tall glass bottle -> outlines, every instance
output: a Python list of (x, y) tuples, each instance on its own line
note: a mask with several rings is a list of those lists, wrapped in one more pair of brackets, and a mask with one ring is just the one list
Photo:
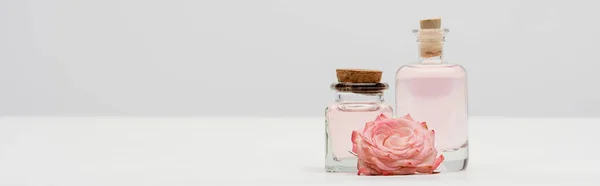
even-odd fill
[(396, 73), (396, 116), (410, 114), (414, 119), (426, 122), (429, 127), (435, 131), (435, 148), (446, 157), (438, 170), (444, 172), (465, 170), (468, 160), (468, 132), (467, 75), (465, 69), (460, 65), (447, 63), (442, 57), (443, 45), (446, 35), (449, 30), (441, 28), (441, 19), (435, 19), (421, 20), (421, 28), (413, 31), (417, 36), (419, 45), (419, 62), (402, 66)]
[(384, 103), (384, 98), (383, 93), (388, 88), (387, 84), (379, 82), (381, 78), (382, 71), (353, 69), (337, 69), (338, 83), (334, 83), (330, 86), (335, 92), (335, 101), (327, 107), (325, 112), (326, 122), (326, 154), (325, 167), (327, 172), (357, 172), (357, 157), (351, 154), (352, 146), (351, 136), (353, 130), (362, 130), (367, 122), (375, 120), (382, 113), (390, 117), (393, 117), (393, 110), (391, 106)]

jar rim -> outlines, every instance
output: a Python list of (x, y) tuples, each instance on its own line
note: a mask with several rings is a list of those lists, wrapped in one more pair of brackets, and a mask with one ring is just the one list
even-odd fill
[(381, 93), (389, 87), (387, 83), (357, 83), (341, 82), (337, 82), (339, 83), (335, 83), (331, 84), (331, 89), (341, 92), (345, 92), (364, 93)]

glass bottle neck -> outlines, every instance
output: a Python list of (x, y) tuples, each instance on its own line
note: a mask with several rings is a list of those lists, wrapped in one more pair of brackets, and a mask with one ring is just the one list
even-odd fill
[(447, 29), (422, 29), (418, 30), (413, 30), (417, 37), (419, 56), (419, 62), (422, 64), (440, 64), (444, 63), (443, 58), (443, 45), (445, 41), (445, 37), (449, 30)]
[(440, 64), (444, 63), (443, 56), (443, 42), (436, 42), (422, 41), (424, 42), (419, 42), (418, 46), (419, 56), (419, 63), (424, 64)]
[(383, 93), (363, 93), (343, 92), (337, 92), (336, 98), (336, 102), (353, 103), (379, 103), (384, 101)]

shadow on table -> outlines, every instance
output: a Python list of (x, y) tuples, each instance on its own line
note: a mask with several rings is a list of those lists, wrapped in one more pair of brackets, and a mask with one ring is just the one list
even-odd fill
[(335, 176), (333, 177), (342, 176), (354, 176), (361, 180), (364, 179), (398, 179), (400, 178), (404, 180), (428, 180), (432, 181), (439, 180), (444, 180), (445, 177), (449, 177), (454, 179), (457, 178), (464, 178), (464, 172), (441, 173), (427, 174), (400, 175), (384, 176), (363, 176), (365, 175), (358, 176), (356, 172), (343, 172), (329, 173), (325, 171), (324, 167), (316, 166), (304, 166), (300, 168), (300, 171), (308, 173), (320, 173)]

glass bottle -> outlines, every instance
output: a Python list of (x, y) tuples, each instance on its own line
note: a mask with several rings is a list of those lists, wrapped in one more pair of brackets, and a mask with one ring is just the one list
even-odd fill
[(409, 114), (416, 120), (426, 122), (429, 127), (435, 131), (435, 148), (446, 157), (438, 171), (445, 172), (460, 171), (466, 168), (468, 160), (468, 132), (467, 75), (465, 69), (459, 65), (446, 62), (442, 57), (443, 45), (448, 29), (441, 29), (441, 20), (437, 19), (421, 20), (421, 28), (413, 31), (417, 36), (417, 40), (419, 44), (419, 59), (417, 63), (405, 65), (398, 69), (396, 76), (396, 115), (401, 116)]
[(325, 166), (327, 172), (357, 172), (357, 157), (350, 153), (352, 149), (351, 135), (353, 130), (362, 130), (367, 122), (375, 120), (377, 116), (383, 113), (390, 117), (394, 116), (392, 107), (384, 103), (384, 91), (388, 89), (388, 85), (384, 83), (360, 83), (341, 82), (330, 85), (335, 92), (335, 102), (331, 104), (326, 108), (325, 115), (326, 119), (325, 123), (326, 131), (326, 157)]

